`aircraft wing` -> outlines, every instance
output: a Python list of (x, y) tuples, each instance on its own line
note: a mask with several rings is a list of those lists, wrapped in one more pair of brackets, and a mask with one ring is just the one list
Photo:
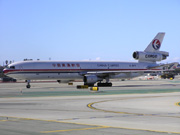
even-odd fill
[(179, 63), (175, 62), (174, 63), (166, 64), (158, 65), (160, 66), (147, 67), (147, 69), (137, 70), (125, 70), (109, 71), (91, 71), (84, 73), (87, 74), (93, 74), (99, 76), (104, 76), (113, 75), (117, 75), (123, 73), (128, 73), (126, 74), (131, 73), (135, 73), (140, 72), (138, 73), (149, 72), (154, 72), (162, 70), (165, 71), (169, 70), (168, 71), (176, 69)]
[[(129, 73), (133, 73), (142, 72), (143, 74), (144, 71), (148, 71), (147, 70), (137, 71), (127, 70), (123, 70), (121, 71), (98, 71), (88, 72), (85, 74), (92, 74), (96, 75), (100, 77), (103, 77), (111, 75), (117, 75), (123, 73), (128, 74)], [(151, 71), (152, 71), (152, 70), (151, 69)]]
[(118, 73), (116, 74), (123, 73), (128, 73), (139, 72), (143, 72), (147, 70), (138, 71), (134, 70), (124, 70), (126, 71), (122, 70), (120, 71), (99, 71), (87, 72), (87, 74), (110, 74), (110, 73), (114, 74)]

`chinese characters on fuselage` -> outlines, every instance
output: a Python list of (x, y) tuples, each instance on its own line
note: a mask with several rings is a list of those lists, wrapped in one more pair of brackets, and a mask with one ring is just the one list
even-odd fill
[(52, 66), (55, 67), (80, 67), (80, 64), (78, 63), (53, 63)]

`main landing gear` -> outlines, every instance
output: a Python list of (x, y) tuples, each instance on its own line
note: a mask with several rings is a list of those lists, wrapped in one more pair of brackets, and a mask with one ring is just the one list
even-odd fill
[(107, 81), (105, 83), (101, 83), (101, 81), (98, 83), (97, 84), (98, 87), (112, 87), (112, 83), (110, 81), (109, 83), (109, 78), (108, 77), (104, 79)]
[(101, 82), (96, 84), (98, 85), (96, 86), (101, 87), (112, 87), (112, 83), (111, 82), (101, 83)]
[(30, 82), (30, 80), (26, 80), (27, 83), (26, 88), (30, 88), (31, 87)]

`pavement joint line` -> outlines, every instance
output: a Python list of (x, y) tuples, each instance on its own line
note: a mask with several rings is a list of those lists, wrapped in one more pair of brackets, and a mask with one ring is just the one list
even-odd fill
[[(143, 131), (147, 131), (161, 133), (169, 133), (180, 134), (180, 132), (176, 132), (162, 131), (155, 130), (143, 129), (130, 128), (124, 127), (116, 127), (110, 126), (100, 125), (86, 124), (82, 123), (70, 122), (63, 121), (51, 120), (45, 120), (41, 119), (27, 118), (20, 117), (6, 116), (0, 116), (1, 117), (5, 117), (17, 119), (24, 120), (31, 120), (38, 121), (53, 122), (60, 123), (73, 124), (80, 125), (93, 126), (97, 126), (93, 128), (95, 129), (96, 127), (96, 129), (105, 128), (112, 128), (125, 129), (132, 130)], [(49, 133), (52, 131), (41, 131), (41, 133), (45, 132), (49, 132)], [(84, 130), (88, 130), (88, 128), (84, 128), (85, 129)], [(54, 132), (57, 131), (59, 130), (54, 130)], [(74, 130), (78, 130), (79, 129), (74, 129)], [(80, 130), (83, 130), (83, 128), (82, 129)], [(71, 129), (72, 130), (73, 132), (73, 129)], [(64, 130), (63, 132), (65, 132)]]
[(108, 127), (111, 128), (126, 129), (131, 130), (144, 131), (149, 131), (147, 132), (151, 131), (150, 132), (162, 133), (175, 134), (180, 134), (180, 132), (176, 132), (162, 131), (155, 130), (143, 129), (137, 129), (133, 128), (119, 127)]

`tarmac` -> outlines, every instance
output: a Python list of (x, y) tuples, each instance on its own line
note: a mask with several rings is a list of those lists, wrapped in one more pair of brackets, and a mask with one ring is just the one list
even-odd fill
[(159, 135), (180, 134), (180, 79), (175, 79), (173, 80), (153, 80), (141, 81), (137, 80), (121, 81), (117, 81), (113, 82), (113, 87), (100, 87), (98, 92), (92, 91), (90, 89), (76, 89), (76, 85), (83, 84), (75, 81), (74, 85), (60, 84), (53, 82), (41, 82), (31, 83), (31, 89), (25, 89), (26, 83), (0, 83), (0, 135), (40, 135), (44, 134), (51, 135), (94, 135), (137, 135), (141, 134), (146, 135)]

